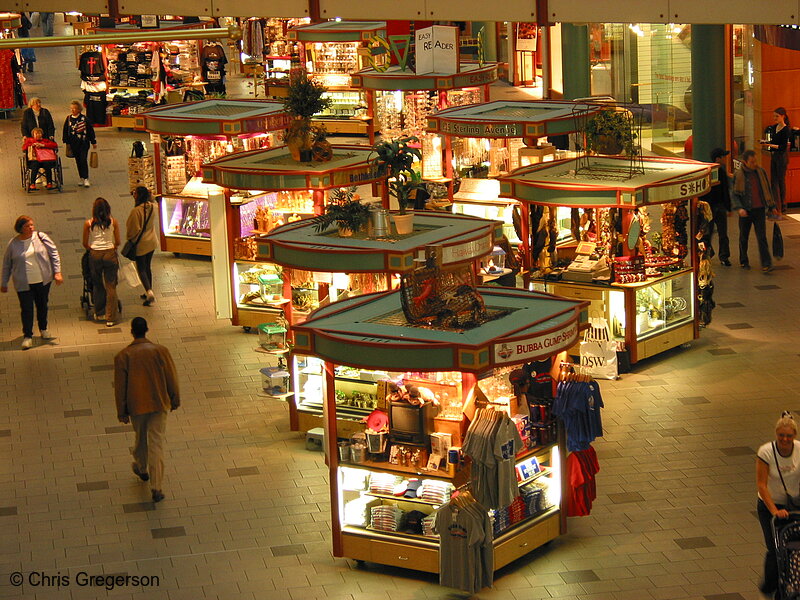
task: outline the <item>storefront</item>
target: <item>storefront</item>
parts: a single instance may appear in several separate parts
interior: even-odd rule
[[[328,89],[328,96],[332,101],[331,107],[315,117],[314,121],[325,126],[330,134],[365,135],[374,140],[375,126],[364,93],[352,84],[351,75],[369,66],[371,60],[377,60],[382,65],[385,55],[371,57],[368,48],[372,39],[377,36],[386,37],[386,23],[382,21],[328,21],[293,29],[288,32],[289,40],[301,42],[301,60],[311,78]]]
[[[523,242],[523,253],[530,261],[529,273],[532,286],[565,297],[589,300],[591,313],[606,318],[612,339],[624,345],[632,363],[693,340],[699,336],[696,290],[699,263],[695,235],[696,199],[717,183],[717,165],[681,159],[643,158],[633,161],[624,157],[584,156],[576,158],[530,166],[500,177],[500,197],[516,199],[523,204],[522,220],[529,224],[530,235]]]
[[[233,152],[270,148],[276,145],[275,132],[285,129],[290,122],[281,103],[267,100],[233,100],[216,99],[191,103],[158,107],[136,116],[135,128],[150,133],[154,151],[152,161],[153,179],[161,208],[161,225],[160,238],[162,251],[211,256],[208,198],[208,187],[201,182],[202,165]],[[129,161],[130,168],[142,172],[142,178],[149,164],[147,156],[139,159],[132,157]]]
[[[211,218],[212,234],[224,241],[224,253],[214,255],[215,261],[224,255],[229,258],[214,265],[215,289],[230,290],[228,298],[232,323],[249,329],[284,318],[291,323],[299,314],[308,313],[317,301],[316,284],[310,281],[293,289],[290,281],[281,279],[280,269],[269,256],[262,255],[261,238],[275,227],[322,213],[331,190],[353,185],[360,186],[379,181],[371,164],[371,150],[368,146],[333,145],[333,158],[329,162],[300,163],[294,160],[285,146],[269,149],[238,153],[223,157],[202,165],[203,183],[216,185],[224,190],[224,206],[219,206],[219,220],[214,220],[215,204],[211,201]]]
[[[366,69],[353,74],[351,78],[352,87],[365,91],[370,114],[374,115],[376,131],[380,131],[383,139],[392,139],[403,136],[416,136],[424,139],[428,118],[439,109],[489,101],[489,85],[497,80],[497,64],[462,61],[458,74],[441,74],[431,73],[417,76],[412,70],[403,70],[398,66],[392,66],[384,71]]]
[[[429,134],[438,135],[443,141],[445,159],[442,166],[442,150],[423,148],[423,174],[427,180],[444,176],[445,181],[452,182],[456,177],[460,178],[459,191],[451,194],[454,212],[499,220],[504,223],[504,233],[513,245],[522,242],[513,224],[513,210],[518,203],[514,199],[500,198],[498,180],[487,178],[507,173],[522,166],[566,157],[569,153],[556,148],[547,138],[566,135],[575,131],[579,121],[599,112],[599,106],[582,103],[551,101],[495,101],[476,105],[454,107],[440,111],[428,118],[427,130]]]
[[[508,396],[507,376],[511,366],[550,357],[576,343],[588,303],[525,290],[478,288],[488,311],[500,310],[505,314],[467,331],[409,325],[401,308],[401,290],[344,300],[315,311],[306,322],[294,328],[295,344],[293,354],[311,357],[300,384],[325,396],[325,445],[329,464],[334,555],[439,574],[439,540],[431,528],[435,512],[448,505],[454,492],[470,479],[469,466],[462,460],[460,450],[469,422],[481,420],[475,406],[496,407],[498,412],[513,411],[513,399]],[[512,459],[518,479],[515,494],[525,495],[533,485],[540,501],[531,502],[529,512],[521,507],[519,517],[509,519],[507,508],[496,508],[492,545],[484,555],[491,570],[497,570],[567,531],[561,504],[566,454],[563,437],[554,432],[552,421],[534,439],[526,434],[523,449]],[[389,420],[387,441],[367,431],[366,448],[353,435],[350,444],[338,430],[336,394],[357,392],[353,382],[369,387]],[[441,406],[423,403],[420,407],[394,401],[389,382],[417,388],[422,396],[436,396]],[[433,488],[437,493],[394,495],[395,486],[418,486]],[[415,517],[415,526],[409,527],[410,514]]]

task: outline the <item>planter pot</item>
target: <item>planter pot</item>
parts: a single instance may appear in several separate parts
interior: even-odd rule
[[[311,149],[300,149],[299,152],[299,162],[311,162],[313,157]]]
[[[349,229],[343,228],[340,225],[338,228],[338,236],[341,237],[352,237],[353,233],[353,231]]]
[[[413,218],[414,216],[412,212],[408,212],[404,215],[398,214],[392,216],[395,226],[398,235],[407,235],[413,233]]]
[[[622,152],[623,147],[619,140],[615,136],[609,135],[597,135],[594,141],[594,149],[598,154],[609,155],[616,155]]]

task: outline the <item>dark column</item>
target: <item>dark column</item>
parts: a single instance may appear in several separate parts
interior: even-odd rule
[[[726,148],[727,144],[725,131],[726,99],[726,88],[725,33],[723,25],[692,25],[692,110],[693,159],[709,162],[711,150],[717,147]]]
[[[561,30],[562,74],[563,84],[563,99],[568,100],[584,97],[591,95],[590,74],[589,40],[588,25],[577,25],[562,23]]]

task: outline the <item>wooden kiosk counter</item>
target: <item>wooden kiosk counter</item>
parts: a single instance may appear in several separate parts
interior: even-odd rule
[[[533,279],[535,287],[563,296],[591,301],[592,314],[606,318],[613,340],[623,342],[632,363],[693,340],[699,335],[696,288],[699,262],[695,240],[695,219],[698,199],[717,183],[717,165],[688,160],[653,157],[628,158],[592,155],[524,167],[500,178],[500,197],[518,200],[522,206],[522,221],[531,233],[523,240],[524,252],[533,263],[527,280]]]
[[[316,287],[316,306],[342,297],[392,289],[392,275],[409,272],[419,264],[426,246],[435,245],[442,248],[443,266],[476,263],[489,255],[502,234],[500,222],[433,212],[415,213],[414,231],[408,235],[400,236],[391,233],[378,237],[361,234],[345,237],[338,236],[335,229],[318,232],[312,219],[305,219],[281,226],[256,240],[258,260],[268,261],[281,267],[285,288],[291,288],[290,281],[303,286],[306,280]],[[295,376],[294,394],[288,397],[291,429],[303,431],[322,426],[323,405],[321,395],[303,392],[303,371],[310,367],[307,357],[295,357],[289,369]],[[371,376],[364,379],[357,377],[344,377],[336,384],[345,389],[356,383],[364,396],[357,395],[355,400],[341,398],[339,403],[340,431],[344,433],[357,430],[361,421],[376,406],[374,381]],[[291,312],[287,319],[291,325],[300,323],[307,315],[288,303]],[[302,288],[293,287],[290,292],[295,299]]]
[[[373,461],[356,451],[346,452],[348,441],[341,441],[337,428],[336,375],[343,369],[350,373],[383,371],[398,379],[430,389],[442,398],[441,411],[419,428],[427,444],[429,434],[446,435],[450,446],[460,446],[467,422],[469,398],[482,393],[489,403],[495,400],[492,384],[498,374],[514,365],[550,357],[574,344],[587,317],[585,310],[587,303],[519,289],[478,287],[488,311],[500,310],[504,314],[472,329],[458,330],[409,325],[401,307],[401,290],[361,296],[336,302],[312,313],[307,321],[293,328],[295,340],[293,354],[315,357],[319,366],[304,373],[309,380],[319,380],[317,388],[324,391],[325,415],[325,444],[330,472],[333,555],[436,573],[439,569],[439,542],[436,536],[374,529],[362,521],[354,507],[384,505],[429,515],[447,500],[410,499],[377,492],[363,481],[376,477],[420,478],[453,489],[468,480],[468,466],[458,461],[439,463],[411,455],[399,463]],[[499,569],[566,531],[561,505],[564,463],[566,456],[562,435],[557,435],[543,443],[537,443],[517,454],[515,463],[520,486],[537,480],[547,501],[531,515],[493,534],[493,570]],[[389,442],[393,447],[402,414],[394,415],[396,402],[386,403],[390,416]],[[407,419],[401,430],[407,435],[412,428]]]
[[[290,120],[281,102],[264,100],[243,100],[212,99],[196,102],[162,106],[151,109],[135,116],[135,129],[150,132],[154,151],[153,157],[155,188],[161,209],[160,249],[178,254],[211,255],[208,197],[209,187],[202,184],[199,175],[203,164],[234,152],[275,147],[274,132],[285,129]],[[263,197],[255,203],[274,207],[269,198]],[[144,159],[130,158],[131,166],[140,165]]]

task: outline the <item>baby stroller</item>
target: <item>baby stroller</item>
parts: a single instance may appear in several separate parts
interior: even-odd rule
[[[781,600],[795,600],[800,599],[800,513],[791,512],[786,520],[773,519],[772,526],[776,549],[779,580],[777,597]]]
[[[81,261],[81,267],[83,283],[83,289],[80,298],[81,306],[85,313],[88,320],[93,321],[94,317],[93,286],[92,278],[89,263],[89,250],[86,250],[82,256]],[[122,303],[118,299],[118,313],[122,314]]]

